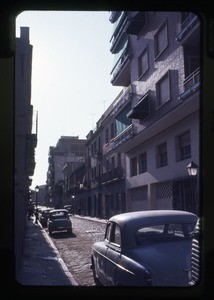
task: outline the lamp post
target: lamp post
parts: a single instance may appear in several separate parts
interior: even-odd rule
[[[189,175],[196,176],[197,174],[198,169],[198,165],[192,161],[187,165],[187,168],[186,166]]]
[[[192,161],[187,165],[186,169],[187,168],[188,173],[190,176],[194,176],[195,178],[195,182],[193,182],[193,188],[194,194],[193,192],[193,197],[195,197],[194,206],[195,204],[194,211],[197,215],[199,212],[199,206],[197,194],[198,194],[197,183],[197,178],[196,176],[198,172],[198,168],[199,168],[197,164]]]
[[[35,188],[35,191],[36,195],[35,193],[36,199],[36,208],[35,219],[36,217],[35,222],[37,225],[38,221],[38,198],[37,193],[39,192],[39,188],[38,184]]]

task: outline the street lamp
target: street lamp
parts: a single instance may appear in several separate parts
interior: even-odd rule
[[[194,202],[194,209],[193,213],[194,211],[197,215],[199,212],[199,207],[198,198],[197,193],[198,195],[197,181],[197,177],[196,177],[198,170],[198,165],[192,161],[187,165],[187,168],[186,166],[189,175],[194,177],[191,179],[195,178],[195,179],[193,182],[192,180],[193,197],[195,197]]]
[[[193,176],[197,175],[198,167],[198,165],[192,161],[187,165],[186,169],[187,167],[188,174]]]
[[[38,221],[38,200],[37,193],[39,192],[39,188],[38,184],[35,188],[35,191],[36,195],[35,193],[36,199],[36,209],[35,218],[36,216],[35,222],[37,225]]]

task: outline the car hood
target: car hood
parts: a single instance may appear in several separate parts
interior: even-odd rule
[[[188,286],[188,273],[184,270],[190,267],[191,240],[186,240],[184,241],[175,242],[167,243],[157,243],[153,245],[142,247],[135,249],[132,253],[132,258],[137,261],[145,267],[151,273],[153,283],[157,286]]]

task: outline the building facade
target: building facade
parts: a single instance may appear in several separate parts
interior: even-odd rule
[[[68,202],[67,198],[70,196],[69,185],[69,177],[72,172],[79,166],[78,163],[84,162],[85,158],[85,139],[79,139],[78,136],[61,136],[56,145],[49,148],[49,156],[48,161],[49,163],[47,175],[47,180],[48,204],[53,207],[58,208],[63,207]],[[70,163],[70,168],[68,167]]]
[[[126,87],[130,94],[129,100],[123,103],[119,111],[115,115],[115,123],[116,129],[113,147],[115,152],[121,152],[125,153],[127,211],[170,208],[187,210],[199,213],[199,190],[197,176],[188,176],[186,168],[190,161],[194,161],[199,167],[200,147],[200,23],[199,17],[191,13],[177,12],[132,12],[119,11],[111,12],[110,19],[114,27],[111,43],[111,51],[115,58],[115,63],[111,73],[113,85]]]
[[[25,235],[25,224],[27,216],[27,209],[30,198],[30,188],[35,167],[35,149],[37,145],[37,112],[34,111],[31,102],[31,78],[32,56],[32,46],[29,41],[29,27],[20,27],[20,38],[16,38],[15,65],[15,135],[14,139],[15,143],[14,152],[14,160],[15,164],[14,177],[14,212],[15,210],[14,219],[14,250],[16,261],[16,270],[18,270],[20,266],[20,259],[23,254],[24,241]]]
[[[125,179],[125,169],[124,162],[125,162],[123,153],[115,153],[112,148],[112,144],[115,133],[115,128],[113,110],[119,99],[124,96],[123,90],[112,103],[97,122],[95,131],[90,131],[87,137],[86,148],[87,146],[86,171],[86,187],[88,190],[88,197],[85,201],[91,216],[95,216],[101,218],[108,218],[112,215],[126,211]]]
[[[189,211],[199,214],[200,134],[200,18],[192,13],[178,12],[158,12],[112,11],[110,15],[110,21],[113,25],[113,31],[110,50],[114,56],[114,63],[111,73],[111,85],[121,86],[121,91],[96,123],[96,128],[88,133],[86,143],[86,154],[85,161],[72,170],[72,162],[64,164],[65,190],[73,207],[74,213],[101,218],[108,218],[115,214],[127,211],[158,209],[177,209]],[[188,176],[187,167],[192,160],[198,167],[198,174],[194,176]]]
[[[78,184],[75,194],[72,199],[76,213],[106,218],[119,212],[154,209],[180,209],[199,213],[199,176],[188,176],[187,166],[192,160],[199,168],[200,148],[200,22],[199,17],[191,13],[177,12],[154,12],[114,11],[110,13],[110,21],[113,25],[113,31],[110,50],[114,56],[114,63],[111,73],[112,77],[111,81],[112,85],[121,86],[121,92],[104,113],[97,123],[96,130],[90,131],[87,137],[86,148],[87,154],[85,168],[85,177],[80,189]]]

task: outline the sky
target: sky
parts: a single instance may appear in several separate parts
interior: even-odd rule
[[[32,181],[31,189],[34,189],[36,185],[42,185],[46,184],[46,176],[48,168],[48,154],[50,146],[56,146],[57,142],[61,136],[79,136],[79,139],[85,139],[90,130],[94,128],[97,122],[103,113],[120,92],[122,88],[112,86],[110,73],[113,66],[113,55],[110,51],[110,40],[113,30],[108,11],[25,11],[18,15],[16,19],[16,37],[20,37],[20,27],[29,27],[29,37],[30,43],[33,47],[32,66],[31,93],[31,103],[36,111],[38,111],[38,130],[37,134],[38,142],[35,151],[35,157],[36,165]]]

